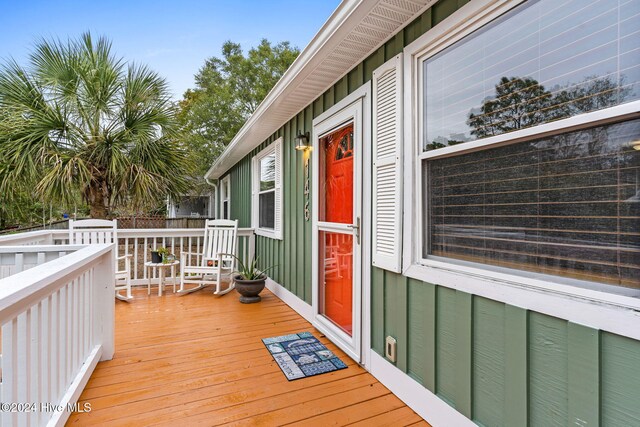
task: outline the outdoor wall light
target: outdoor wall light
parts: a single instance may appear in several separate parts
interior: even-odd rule
[[[299,130],[295,140],[296,142],[295,149],[303,153],[304,167],[304,215],[305,221],[309,221],[311,216],[310,207],[310,184],[309,161],[310,153],[312,148],[310,144],[310,133]]]
[[[295,149],[299,151],[305,151],[311,149],[311,147],[309,141],[309,132],[304,133],[300,130],[299,129],[298,134],[295,138],[296,142]]]

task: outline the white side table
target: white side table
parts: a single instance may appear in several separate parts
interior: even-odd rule
[[[170,272],[172,280],[173,288],[173,292],[176,293],[176,266],[180,264],[179,260],[175,260],[167,263],[161,263],[145,262],[145,267],[147,271],[148,285],[148,295],[150,295],[152,274],[150,274],[152,270],[158,270],[158,276],[159,280],[158,287],[158,295],[162,296],[163,291],[165,283],[165,270],[170,267]]]

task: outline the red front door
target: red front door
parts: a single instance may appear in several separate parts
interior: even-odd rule
[[[319,220],[326,223],[341,224],[352,224],[354,220],[354,154],[353,123],[349,123],[328,134],[320,139],[321,160],[320,181],[320,197],[323,198],[319,215]],[[353,330],[353,255],[354,241],[352,233],[325,231],[319,231],[320,303],[320,312],[351,337]]]

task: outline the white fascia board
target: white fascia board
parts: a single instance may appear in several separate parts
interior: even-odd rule
[[[365,53],[353,57],[354,62],[343,70],[335,70],[334,75],[328,75],[326,70],[315,72],[353,30],[362,25],[364,18],[371,14],[377,6],[382,4],[382,0],[343,0],[338,7],[309,44],[302,52],[235,136],[222,154],[205,174],[205,178],[216,179],[221,176],[236,163],[307,106],[356,66],[434,4],[438,0],[422,0],[411,3],[423,3],[419,9],[385,37],[378,40],[373,47]],[[307,88],[304,97],[294,96],[301,85],[308,82],[317,83],[313,88],[313,93]]]

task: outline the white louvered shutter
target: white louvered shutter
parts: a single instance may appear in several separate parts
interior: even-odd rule
[[[252,157],[251,168],[251,187],[252,195],[251,199],[252,203],[251,208],[251,219],[252,227],[254,230],[258,228],[259,224],[259,195],[258,197],[260,178],[260,163],[257,157]]]
[[[279,138],[275,143],[275,157],[276,161],[275,170],[276,175],[275,180],[275,201],[274,206],[275,211],[274,216],[274,233],[276,239],[282,239],[282,163],[282,138]]]
[[[395,272],[401,272],[402,224],[402,114],[402,53],[388,61],[373,72],[372,80],[373,84],[373,255],[372,260],[374,266]]]

